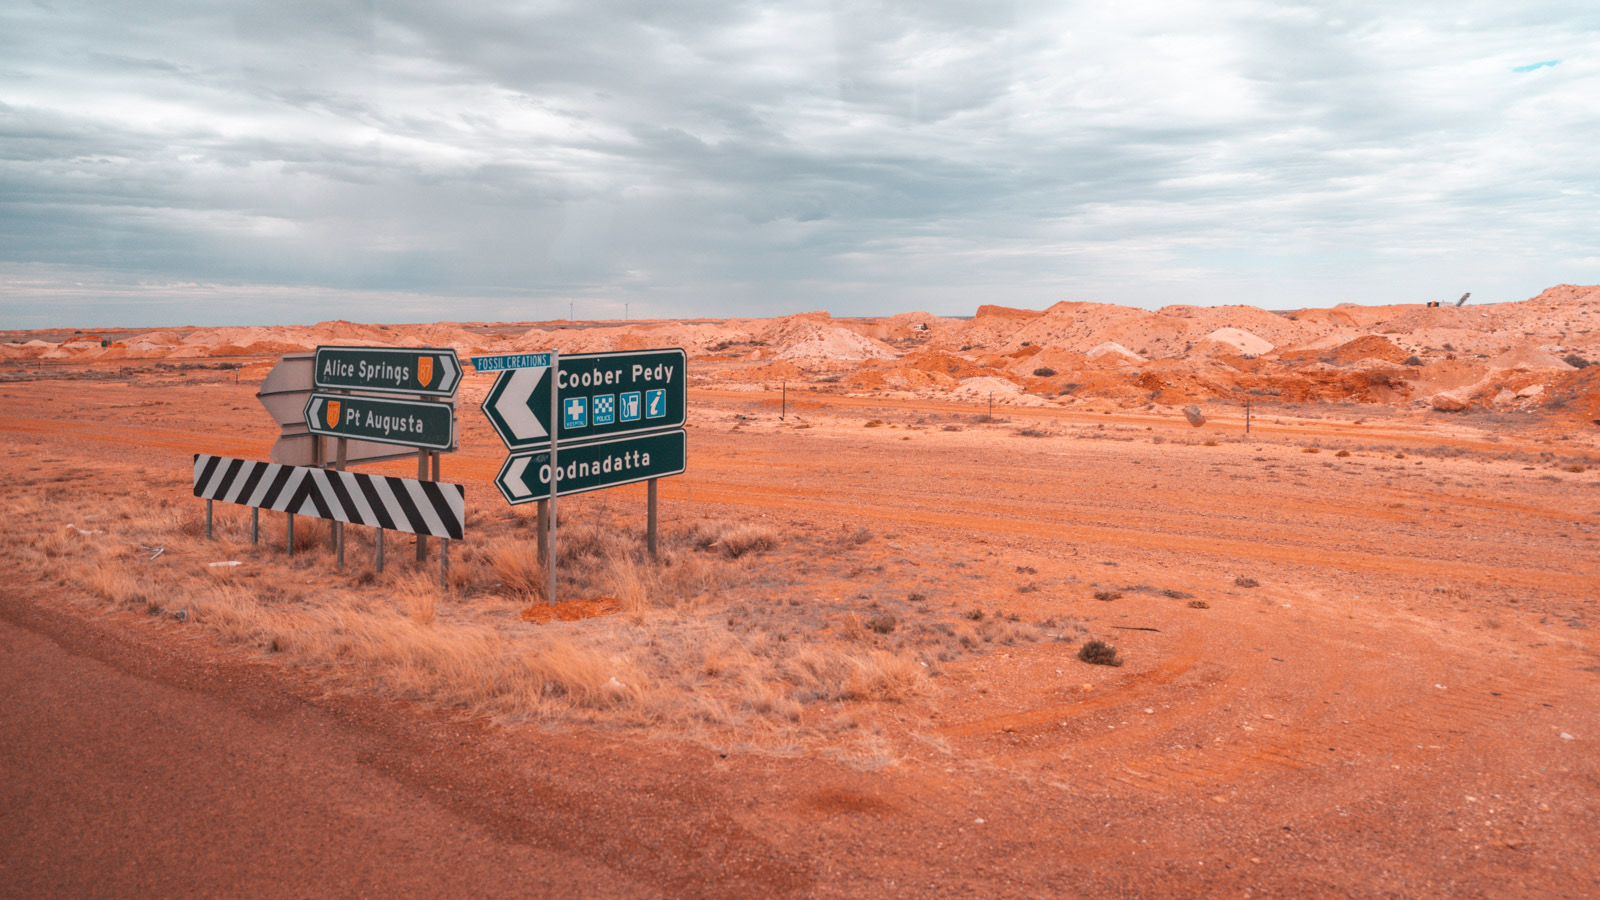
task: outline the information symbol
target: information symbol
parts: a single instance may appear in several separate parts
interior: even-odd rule
[[[665,417],[665,389],[656,389],[645,392],[645,419]]]

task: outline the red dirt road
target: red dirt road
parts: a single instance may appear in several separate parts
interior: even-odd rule
[[[1561,448],[1524,433],[1493,442],[1401,425],[1288,422],[1256,440],[1156,419],[1006,412],[1016,424],[944,431],[951,408],[852,399],[780,426],[757,395],[696,394],[690,473],[662,484],[667,516],[765,517],[819,533],[868,526],[876,537],[831,559],[787,558],[816,596],[900,597],[914,589],[945,603],[1080,620],[1128,656],[1124,669],[1083,666],[1062,643],[1023,643],[950,665],[925,701],[875,710],[894,746],[894,763],[873,771],[820,755],[720,754],[704,745],[600,728],[499,729],[395,703],[339,694],[267,659],[221,650],[170,620],[82,611],[67,584],[0,585],[0,892],[22,895],[500,893],[603,896],[1086,895],[1592,896],[1600,892],[1600,649],[1594,639],[1600,563],[1600,494],[1593,476],[1536,456]],[[186,492],[189,451],[263,455],[261,417],[246,385],[47,383],[1,390],[0,441],[13,451],[110,472],[147,465],[177,499]],[[447,476],[471,483],[469,516],[503,514],[488,485],[501,453],[477,416],[465,416],[464,451],[446,462]],[[639,495],[574,501],[571,516]],[[1012,433],[1024,423],[1058,430],[1044,439]]]
[[[0,601],[0,888],[5,896],[423,896],[427,895],[658,896],[663,885],[648,885],[598,859],[562,849],[553,819],[534,840],[507,840],[491,822],[451,808],[449,786],[434,779],[431,765],[416,772],[397,740],[332,711],[281,695],[262,677],[227,668],[186,669],[76,620],[8,598]]]

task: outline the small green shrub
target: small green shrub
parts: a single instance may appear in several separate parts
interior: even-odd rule
[[[881,634],[888,634],[893,632],[898,624],[895,616],[888,614],[872,617],[865,622],[865,626],[872,631]]]
[[[1079,659],[1089,664],[1111,666],[1120,666],[1124,663],[1118,656],[1116,648],[1097,639],[1086,642],[1080,649],[1077,655]]]

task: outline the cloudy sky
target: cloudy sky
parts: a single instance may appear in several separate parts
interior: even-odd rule
[[[1289,3],[721,2],[424,3],[359,0],[101,2],[13,0],[0,4],[0,327],[280,323],[342,318],[381,321],[622,317],[769,314],[819,309],[852,316],[914,310],[968,315],[982,302],[1039,308],[1065,298],[1141,305],[1249,303],[1274,308],[1355,303],[1523,299],[1556,282],[1600,283],[1600,3],[1575,2]]]

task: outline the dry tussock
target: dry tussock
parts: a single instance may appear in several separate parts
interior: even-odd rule
[[[440,591],[435,580],[420,572],[415,572],[405,576],[395,584],[394,593],[409,618],[419,626],[429,626],[435,621],[440,595]]]
[[[530,600],[544,600],[547,595],[547,579],[544,566],[539,560],[537,547],[531,542],[514,538],[502,538],[489,543],[483,551],[483,557],[489,570],[506,591],[519,598]]]
[[[118,564],[104,562],[94,567],[88,576],[86,587],[95,595],[114,606],[129,606],[144,605],[150,609],[158,608],[154,599],[149,597],[145,589],[128,571]]]
[[[295,520],[294,533],[294,548],[297,553],[313,550],[327,545],[331,537],[331,528],[328,522],[321,519],[297,516]]]
[[[749,554],[768,552],[779,547],[778,535],[769,527],[755,523],[732,523],[725,521],[695,523],[685,535],[687,542],[699,549],[718,552],[728,558],[739,558]]]

